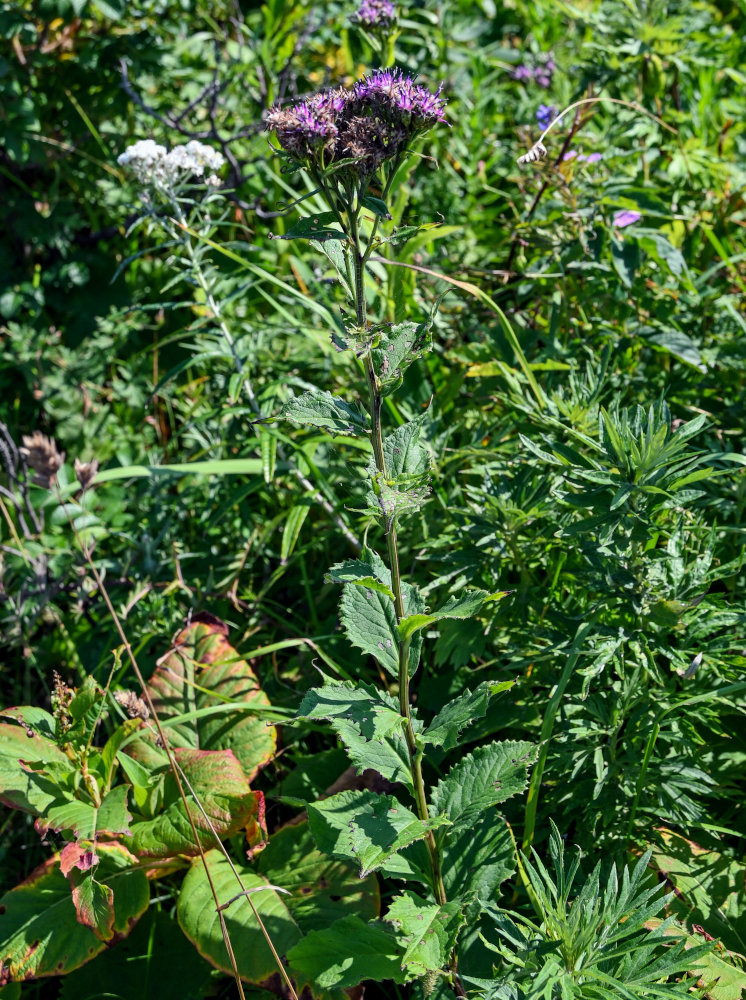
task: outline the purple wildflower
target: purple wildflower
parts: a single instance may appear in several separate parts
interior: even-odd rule
[[[322,92],[305,101],[285,109],[277,108],[270,111],[265,118],[266,129],[275,132],[282,148],[296,160],[322,167],[341,160],[356,160],[354,169],[368,174],[405,150],[410,140],[444,119],[445,100],[440,96],[442,87],[434,93],[397,69],[377,71],[360,81],[350,90],[339,89]]]
[[[623,210],[616,213],[613,217],[613,225],[617,228],[623,228],[637,222],[642,218],[641,213],[633,210]]]
[[[533,80],[534,74],[534,68],[526,64],[521,64],[515,68],[511,75],[514,80],[519,81],[528,81]]]
[[[586,159],[589,164],[598,162],[603,159],[603,154],[599,152],[594,152],[587,155]]]
[[[363,0],[359,8],[352,18],[354,22],[358,23],[369,29],[387,29],[396,21],[396,9],[392,0]]]
[[[556,66],[551,52],[549,53],[541,53],[535,56],[529,56],[526,62],[516,67],[511,75],[514,80],[525,82],[535,81],[540,86],[546,89],[550,87]]]
[[[536,117],[539,125],[542,130],[546,129],[556,117],[557,113],[554,107],[543,104],[541,104],[536,113]]]

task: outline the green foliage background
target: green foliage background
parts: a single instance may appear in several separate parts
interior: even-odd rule
[[[519,841],[528,832],[544,852],[552,821],[595,867],[654,843],[662,826],[710,850],[730,874],[716,887],[707,864],[693,865],[695,885],[710,887],[679,916],[692,926],[709,897],[719,938],[736,954],[746,953],[743,910],[744,808],[744,423],[746,248],[746,10],[741,2],[483,2],[402,6],[396,63],[445,88],[450,126],[429,135],[391,212],[396,226],[436,223],[395,251],[402,268],[374,263],[373,307],[382,317],[422,321],[448,286],[439,273],[476,286],[504,309],[530,367],[528,378],[494,309],[467,288],[451,288],[433,324],[434,352],[408,369],[403,389],[386,403],[389,427],[421,414],[434,472],[433,496],[401,536],[402,564],[433,606],[469,586],[510,593],[474,621],[442,621],[429,632],[416,691],[416,710],[428,720],[452,697],[484,680],[515,682],[470,729],[471,749],[495,736],[541,744],[530,796],[504,806]],[[306,242],[278,240],[298,219],[290,204],[304,189],[270,151],[260,118],[273,103],[360,76],[375,57],[342,3],[36,0],[0,6],[0,216],[0,417],[15,444],[36,429],[53,436],[67,456],[60,483],[73,483],[72,459],[97,459],[103,469],[249,459],[248,473],[147,474],[101,482],[74,509],[138,655],[150,671],[191,609],[212,611],[231,625],[231,642],[254,666],[273,704],[293,712],[316,677],[315,662],[346,679],[381,685],[374,662],[354,649],[337,623],[337,586],[323,580],[329,565],[357,553],[348,537],[362,541],[365,457],[353,440],[277,422],[257,426],[241,392],[247,378],[264,411],[278,415],[289,397],[317,385],[354,402],[361,371],[330,342],[339,305],[330,273]],[[34,493],[40,528],[5,498],[0,575],[3,705],[49,704],[54,669],[75,686],[91,675],[103,683],[119,639],[56,498]],[[170,146],[195,136],[224,150],[229,195],[216,218],[215,239],[261,271],[201,248],[235,341],[230,351],[174,249],[136,222],[142,208],[138,186],[115,162],[127,144],[148,136]],[[334,783],[347,761],[329,733],[310,725],[283,729],[283,751],[262,774],[270,833]],[[629,108],[596,103],[550,133],[545,165],[521,170],[514,161],[538,138],[537,106],[562,107],[591,93],[638,103],[676,130],[674,135]],[[15,886],[46,854],[30,822],[8,810],[1,828],[2,890]],[[551,51],[557,66],[549,89],[515,78],[515,67]],[[172,934],[168,884],[150,934]],[[501,905],[526,906],[525,890],[509,885]],[[639,222],[620,229],[613,216],[624,209],[641,213]],[[123,661],[114,682],[133,684]],[[57,981],[23,990],[56,993]],[[473,976],[489,976],[491,957]]]

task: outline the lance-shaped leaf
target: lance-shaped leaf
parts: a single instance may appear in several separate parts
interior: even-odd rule
[[[106,947],[105,942],[79,920],[68,881],[61,871],[59,857],[55,856],[42,864],[22,883],[5,894],[0,901],[0,953],[5,970],[12,981],[51,975],[64,975],[87,962]],[[97,880],[114,891],[112,935],[125,938],[148,905],[149,887],[144,871],[134,867],[138,861],[120,844],[96,844],[99,863],[96,873]]]
[[[301,239],[307,239],[322,242],[329,240],[342,241],[348,239],[339,228],[337,223],[338,217],[335,213],[328,211],[301,218],[284,234],[273,234],[273,238],[286,240]]]
[[[440,620],[447,619],[468,619],[474,617],[481,609],[486,602],[500,600],[508,592],[496,592],[491,594],[482,590],[469,590],[458,596],[453,596],[438,610],[430,614],[422,614],[410,615],[402,619],[398,627],[399,636],[403,639],[409,639],[417,632]]]
[[[459,745],[461,732],[473,722],[485,716],[490,698],[497,693],[507,690],[513,685],[514,681],[497,682],[485,681],[472,691],[465,692],[445,705],[420,736],[422,742],[442,747],[447,751]]]
[[[282,416],[300,424],[314,426],[327,430],[333,435],[352,436],[360,434],[364,431],[363,418],[359,410],[327,391],[310,390],[292,398],[282,408]]]
[[[342,990],[355,986],[368,979],[378,982],[392,980],[398,983],[406,982],[411,976],[400,967],[404,949],[391,931],[379,922],[365,923],[357,916],[350,916],[337,921],[326,929],[309,933],[287,953],[291,969],[309,979],[316,987],[326,990]]]
[[[402,730],[403,721],[397,702],[385,692],[366,685],[349,682],[336,683],[325,678],[324,686],[306,692],[295,719],[329,720],[335,732],[346,748],[350,759],[360,772],[371,767],[390,781],[403,782],[411,789],[412,783],[409,754]]]
[[[220,839],[253,827],[262,803],[262,793],[251,791],[248,780],[237,759],[231,751],[200,751],[176,749],[173,756],[183,775],[182,783],[189,807],[189,811],[204,849],[215,846],[215,836],[194,798],[195,794]],[[123,840],[136,853],[159,858],[171,857],[178,854],[194,855],[199,852],[186,809],[173,774],[169,769],[164,776],[163,806],[154,818],[132,823],[132,836]]]
[[[336,564],[330,568],[325,577],[326,582],[331,582],[343,584],[350,583],[384,594],[393,602],[394,597],[390,584],[390,577],[387,583],[378,578],[375,568],[371,563],[356,559],[351,559],[344,562]]]
[[[469,828],[482,812],[524,790],[527,784],[527,768],[535,759],[536,749],[532,743],[504,741],[481,747],[455,765],[434,790],[432,800],[436,812],[447,815],[452,822],[454,832]]]
[[[404,372],[415,360],[421,357],[432,349],[431,319],[427,323],[417,324],[410,322],[404,322],[389,328],[380,329],[378,344],[372,351],[373,364],[383,396],[390,395],[401,385]]]
[[[406,946],[401,961],[402,969],[421,977],[428,971],[437,971],[445,967],[452,951],[460,928],[464,920],[459,902],[450,902],[441,906],[428,903],[409,890],[394,898],[384,919],[396,929],[398,939]]]
[[[212,850],[205,853],[205,861],[220,905],[227,907],[222,911],[240,975],[245,980],[256,983],[263,981],[277,971],[277,965],[249,901],[243,891],[250,893],[253,906],[260,917],[278,953],[282,956],[301,939],[302,933],[287,907],[284,896],[274,890],[268,880],[245,866],[235,863],[231,868],[221,851]],[[177,917],[182,930],[204,958],[217,968],[230,973],[232,968],[223,938],[220,919],[202,858],[195,858],[182,884],[177,903]]]
[[[191,624],[176,636],[171,652],[160,661],[148,684],[148,690],[161,722],[166,724],[170,746],[204,750],[231,750],[240,763],[249,782],[272,756],[276,743],[276,732],[266,724],[266,710],[270,706],[250,665],[238,655],[227,639],[228,627],[214,616],[204,613],[193,617]],[[165,752],[157,746],[152,732],[144,723],[139,738],[126,748],[129,753],[148,767],[165,766],[168,762]]]
[[[309,821],[316,845],[324,853],[360,864],[360,878],[385,866],[390,873],[399,870],[408,874],[409,867],[403,858],[398,858],[393,866],[389,862],[404,847],[427,836],[430,831],[450,822],[444,814],[423,822],[391,795],[378,795],[369,791],[345,791],[308,807]]]

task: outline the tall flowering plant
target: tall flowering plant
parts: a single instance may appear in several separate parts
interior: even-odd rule
[[[389,934],[402,945],[382,977],[404,982],[419,977],[463,993],[454,954],[458,935],[470,911],[493,896],[498,884],[510,875],[513,867],[505,863],[478,864],[481,858],[510,856],[510,834],[493,807],[524,788],[534,748],[528,743],[493,742],[456,761],[436,788],[426,782],[428,755],[436,750],[439,760],[468,740],[467,727],[485,714],[491,696],[506,685],[488,681],[452,700],[432,719],[419,718],[410,698],[410,685],[422,662],[423,632],[443,619],[468,619],[480,614],[486,603],[504,595],[477,590],[457,593],[431,611],[415,583],[404,579],[400,564],[398,534],[408,517],[427,501],[430,490],[430,457],[424,441],[425,413],[388,432],[384,426],[382,401],[401,386],[405,370],[432,349],[432,318],[388,324],[371,314],[366,292],[366,273],[373,250],[385,243],[394,246],[417,230],[381,234],[390,217],[387,206],[402,165],[422,135],[446,122],[442,90],[432,91],[396,69],[376,71],[350,88],[327,90],[293,106],[271,110],[265,121],[289,170],[306,170],[328,210],[299,220],[285,236],[310,240],[334,263],[341,287],[354,308],[354,318],[332,337],[339,350],[352,352],[362,363],[366,383],[352,402],[318,388],[290,398],[282,412],[288,420],[368,441],[367,495],[361,512],[378,524],[382,552],[366,546],[359,557],[332,565],[326,579],[341,585],[340,620],[352,645],[376,659],[387,682],[379,686],[329,679],[305,695],[295,721],[328,720],[358,770],[375,769],[392,791],[346,790],[309,806],[310,825],[318,850],[357,864],[362,878],[377,870],[405,883],[383,918]],[[350,951],[380,946],[380,925],[359,925],[343,920],[314,936],[314,949],[334,946],[343,930]],[[349,987],[372,975],[358,963],[328,986]],[[292,965],[311,974],[314,958],[304,943],[288,955]]]

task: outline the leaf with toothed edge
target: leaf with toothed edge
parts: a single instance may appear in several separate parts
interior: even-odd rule
[[[334,396],[328,391],[310,390],[292,398],[282,407],[281,416],[297,423],[321,428],[328,431],[333,435],[354,436],[364,433],[363,416],[359,410],[351,406],[339,397]]]
[[[475,721],[485,716],[490,698],[497,693],[510,689],[515,681],[496,682],[486,681],[471,692],[467,691],[444,706],[420,736],[418,742],[427,743],[441,747],[447,751],[459,745],[462,731]]]
[[[385,594],[349,583],[344,585],[340,608],[340,618],[348,638],[354,645],[376,658],[383,668],[393,676],[398,678],[399,664],[399,641],[394,604]],[[405,614],[418,614],[424,607],[424,602],[418,590],[412,586],[402,585],[402,592]],[[421,641],[419,637],[411,644],[409,663],[410,675],[415,671],[419,660]]]
[[[437,813],[447,815],[453,825],[453,831],[468,829],[482,812],[524,790],[527,785],[527,769],[536,757],[536,748],[534,744],[522,741],[502,741],[480,747],[455,765],[433,791],[432,798],[434,809]]]
[[[445,967],[451,954],[460,928],[464,921],[460,903],[454,901],[441,905],[428,903],[409,890],[394,898],[383,921],[393,924],[397,932],[397,936],[406,946],[401,961],[401,968],[419,976],[424,975],[428,970],[437,971]]]
[[[390,929],[380,922],[364,923],[358,916],[350,916],[337,921],[324,930],[311,932],[287,953],[290,967],[307,977],[315,986],[325,990],[341,990],[356,986],[366,980],[404,982],[413,977],[401,969],[401,959],[405,949]]]
[[[378,795],[369,791],[345,791],[309,806],[308,810],[310,827],[318,849],[325,853],[359,864],[361,878],[385,866],[387,871],[393,872],[400,866],[390,864],[399,850],[427,836],[430,831],[449,824],[449,818],[443,814],[423,822],[391,795]],[[402,862],[402,874],[408,873],[409,867],[402,857],[397,860]]]
[[[332,566],[328,571],[324,581],[343,584],[350,583],[384,594],[393,602],[394,596],[390,585],[379,579],[374,568],[370,563],[357,559],[350,559]]]
[[[309,690],[304,697],[295,719],[312,721],[318,719],[328,720],[336,734],[345,746],[349,757],[360,773],[370,767],[391,782],[403,782],[411,790],[412,784],[409,754],[402,728],[404,720],[400,714],[398,703],[387,693],[367,685],[350,682],[336,682],[324,677],[324,687]]]
[[[509,592],[498,592],[490,593],[480,590],[469,590],[458,596],[453,596],[438,610],[429,614],[408,615],[399,622],[398,633],[402,639],[410,638],[417,632],[440,620],[449,619],[467,619],[472,618],[479,613],[485,603],[502,599]]]
[[[373,364],[383,397],[390,395],[402,384],[404,372],[412,363],[432,350],[432,318],[425,323],[417,324],[407,321],[389,328],[381,328],[378,332],[378,345],[371,351]]]

